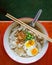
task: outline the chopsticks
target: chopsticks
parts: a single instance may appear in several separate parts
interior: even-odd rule
[[[33,28],[20,20],[16,18],[8,13],[5,15],[5,16],[9,18],[15,22],[16,22],[21,25],[28,29],[34,33],[38,36],[38,35],[42,37],[47,40],[47,41],[52,42],[52,39],[46,35]]]
[[[16,22],[21,25],[33,32],[38,36],[40,36],[47,40],[47,41],[52,42],[52,39],[48,36],[42,33],[28,25],[20,20],[11,15],[12,14],[7,13],[7,11],[5,9],[1,8],[0,9],[0,13],[4,15],[9,18],[15,22]]]

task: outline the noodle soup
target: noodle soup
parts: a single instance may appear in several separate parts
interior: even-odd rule
[[[12,51],[13,50],[18,56],[23,57],[32,57],[38,55],[41,51],[43,46],[44,40],[42,37],[38,36],[35,36],[37,35],[31,32],[31,31],[16,23],[16,27],[15,25],[11,30],[11,31],[9,35],[9,39],[8,37],[9,41],[9,45]],[[41,29],[36,26],[35,25],[35,29],[36,29],[42,32]]]
[[[19,25],[18,23],[14,22],[10,25],[9,26],[5,32],[3,40],[4,44],[3,43],[4,47],[4,48],[9,57],[15,61],[20,63],[24,63],[27,64],[32,63],[37,61],[44,56],[48,48],[48,42],[44,39],[39,36],[35,36],[37,35],[33,33],[29,30]],[[35,27],[35,29],[36,29],[47,35],[48,35],[46,31],[46,30],[43,25],[38,22],[37,23]],[[20,20],[27,23],[28,21],[28,23],[34,19],[31,18],[21,18]],[[32,59],[33,59],[33,60],[32,61]]]

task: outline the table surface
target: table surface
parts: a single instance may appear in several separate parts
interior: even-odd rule
[[[3,46],[3,38],[4,32],[5,32],[7,28],[12,22],[8,21],[0,21],[0,65],[23,65],[21,64],[16,62],[11,59],[6,53]],[[31,65],[52,65],[52,43],[49,43],[49,46],[47,51],[45,55],[38,61],[34,63],[30,64]],[[43,24],[47,31],[50,37],[52,38],[52,21],[42,21],[41,24]]]

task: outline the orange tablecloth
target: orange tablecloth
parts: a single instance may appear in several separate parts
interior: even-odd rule
[[[11,59],[6,53],[3,46],[3,36],[6,29],[12,22],[7,21],[9,22],[1,21],[0,22],[0,65],[23,65],[21,64],[16,62]],[[43,56],[45,57],[43,57],[38,61],[34,63],[30,64],[31,65],[52,65],[52,43],[49,43],[49,47],[45,55]],[[48,21],[46,21],[42,22],[42,23],[46,29],[50,37],[52,38],[52,21],[46,22]]]

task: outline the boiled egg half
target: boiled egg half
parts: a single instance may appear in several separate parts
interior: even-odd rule
[[[35,46],[35,40],[33,39],[34,40],[29,40],[25,42],[24,47],[25,50],[30,48],[31,47]]]
[[[38,48],[34,47],[36,48],[29,48],[26,52],[28,56],[34,56],[38,54]]]

